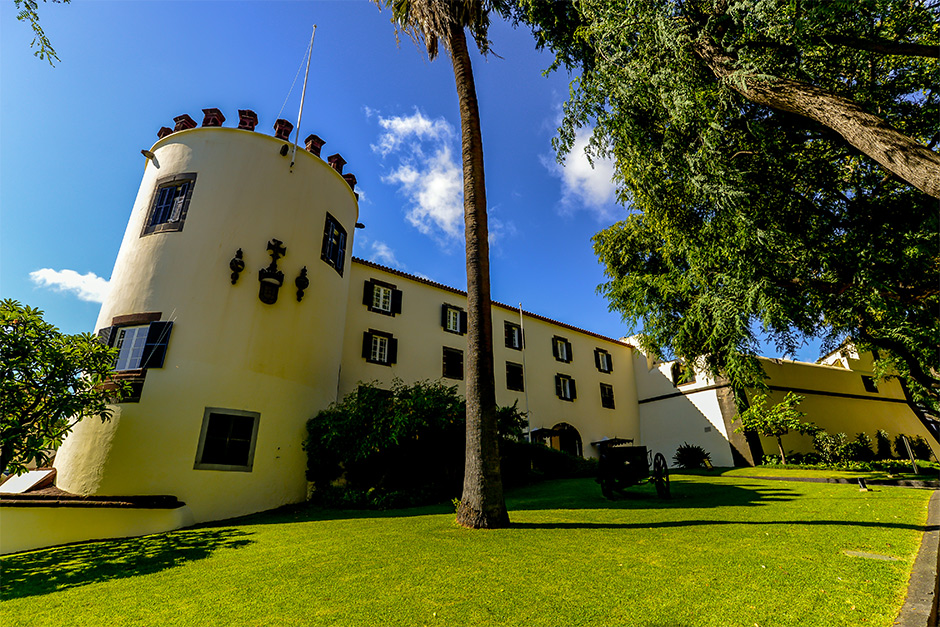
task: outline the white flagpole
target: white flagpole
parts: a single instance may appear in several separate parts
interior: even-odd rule
[[[531,442],[531,420],[529,410],[529,401],[527,379],[527,368],[525,356],[524,325],[522,304],[519,302],[520,328],[520,335],[523,365],[523,381],[525,393],[525,405],[527,425],[527,432],[526,436],[529,442]]]
[[[309,72],[310,59],[312,55],[312,50],[316,29],[316,25],[313,25],[313,30],[308,50],[308,56],[305,73],[305,77],[303,85],[301,99],[298,116],[297,125],[295,129],[295,138],[292,151],[290,168],[292,168],[294,164],[297,148],[299,136],[299,131],[301,122],[306,89]]]

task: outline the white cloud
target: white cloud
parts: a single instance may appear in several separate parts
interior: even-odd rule
[[[426,117],[418,109],[410,116],[395,116],[384,118],[375,111],[367,108],[366,111],[367,117],[376,116],[380,125],[386,132],[381,135],[377,144],[371,145],[372,150],[384,157],[393,152],[399,150],[406,140],[429,141],[440,142],[450,140],[454,135],[454,128],[443,118],[432,120]],[[420,148],[420,144],[412,144],[412,150],[416,147]]]
[[[463,224],[462,165],[454,156],[455,131],[444,118],[430,119],[417,110],[410,116],[396,116],[385,118],[370,109],[367,114],[376,117],[384,131],[372,148],[374,152],[392,161],[391,170],[381,179],[384,183],[396,185],[409,201],[406,219],[422,233],[443,241],[450,239],[462,239]]]
[[[401,267],[400,263],[397,259],[393,250],[386,244],[380,241],[374,241],[371,246],[372,252],[370,257],[370,261],[393,267]]]
[[[547,157],[542,158],[543,165],[554,175],[560,178],[562,183],[562,194],[561,205],[563,209],[569,212],[584,208],[594,213],[601,219],[607,219],[614,215],[616,195],[616,188],[612,180],[614,173],[614,160],[606,157],[593,159],[593,167],[585,152],[589,142],[592,130],[583,128],[577,131],[573,145],[564,165],[559,165],[553,158]]]
[[[81,300],[89,302],[103,303],[109,292],[109,283],[106,279],[99,277],[92,272],[82,275],[73,270],[54,270],[50,268],[44,268],[31,272],[29,276],[33,283],[41,287],[48,287],[59,292],[73,293]]]

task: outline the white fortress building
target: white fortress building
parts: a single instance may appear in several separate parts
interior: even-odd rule
[[[219,109],[205,109],[201,126],[186,114],[175,119],[175,128],[162,128],[151,150],[111,278],[111,292],[95,325],[101,340],[119,349],[117,376],[129,383],[134,393],[115,407],[111,421],[87,419],[77,425],[56,454],[56,488],[74,496],[72,505],[124,499],[126,507],[45,507],[13,498],[0,499],[3,518],[2,553],[102,537],[140,535],[269,509],[306,499],[304,438],[307,420],[366,381],[441,379],[463,391],[466,318],[465,292],[350,256],[359,213],[354,174],[344,174],[342,156],[319,157],[324,141],[313,134],[297,150],[288,138],[293,125],[278,119],[273,137],[254,131],[258,119],[252,111],[240,110],[237,128],[222,126],[225,119]],[[672,364],[649,360],[627,343],[495,302],[492,309],[497,403],[527,409],[531,430],[548,445],[588,458],[598,455],[591,442],[626,437],[670,458],[683,442],[704,446],[716,467],[759,463],[761,444],[734,433],[735,408],[728,383],[700,377],[680,384]],[[871,364],[856,355],[819,364],[767,361],[775,398],[791,388],[806,396],[807,417],[833,432],[888,431],[927,437],[937,452],[936,441],[905,403],[896,381],[871,384]],[[160,507],[137,507],[132,497],[173,496]],[[805,451],[808,443],[792,439],[787,447]]]

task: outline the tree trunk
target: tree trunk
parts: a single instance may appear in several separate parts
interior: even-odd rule
[[[735,60],[705,36],[694,43],[695,52],[709,67],[717,78],[726,80],[729,86],[752,102],[809,118],[837,132],[850,144],[879,163],[884,169],[923,192],[935,198],[940,198],[940,155],[899,132],[882,119],[867,112],[854,101],[821,88],[794,80],[773,77],[767,78],[743,75],[734,76]]]
[[[479,113],[470,59],[462,26],[452,25],[449,32],[449,49],[451,53],[460,108],[464,191],[468,313],[466,369],[466,455],[463,494],[457,513],[457,523],[470,528],[498,528],[508,526],[509,520],[502,488],[496,419],[496,407],[489,272],[488,236],[482,142]]]
[[[786,465],[786,460],[784,450],[782,443],[782,440],[780,436],[775,436],[778,444],[778,448],[781,458],[781,465]]]

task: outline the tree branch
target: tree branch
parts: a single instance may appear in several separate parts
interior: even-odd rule
[[[709,37],[701,37],[693,43],[695,52],[708,66],[716,77],[726,81],[730,87],[752,102],[808,118],[836,131],[850,144],[879,163],[883,168],[930,196],[940,199],[940,156],[895,129],[882,119],[863,110],[856,102],[818,87],[789,79],[735,74],[735,58],[722,50]]]

